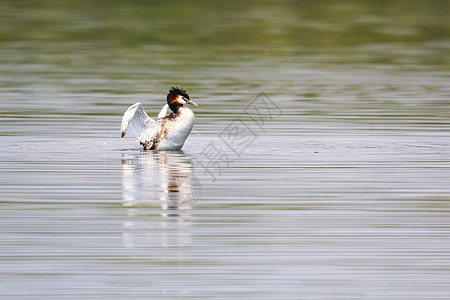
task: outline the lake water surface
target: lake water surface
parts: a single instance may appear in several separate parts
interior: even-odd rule
[[[0,6],[0,299],[120,298],[243,299],[447,299],[450,292],[450,138],[449,7],[447,1],[415,2],[398,0],[386,2],[335,1],[227,2],[222,4],[197,1],[187,4],[171,2],[70,2],[1,1]],[[133,138],[120,139],[120,118],[129,105],[141,101],[149,114],[155,116],[164,104],[167,90],[174,85],[184,87],[197,104],[195,128],[181,152],[144,152]]]

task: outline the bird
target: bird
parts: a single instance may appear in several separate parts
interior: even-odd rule
[[[195,120],[195,116],[192,110],[185,105],[199,106],[191,100],[186,90],[176,87],[172,87],[167,95],[167,104],[165,104],[156,118],[150,118],[145,111],[141,103],[135,103],[127,109],[123,116],[121,124],[121,138],[128,134],[136,138],[144,148],[144,150],[181,150],[194,125]],[[167,115],[168,107],[173,112]]]

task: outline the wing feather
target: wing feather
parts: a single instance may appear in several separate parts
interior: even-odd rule
[[[157,134],[161,126],[161,124],[150,118],[144,110],[141,103],[136,103],[128,108],[124,115],[122,119],[121,128],[121,137],[125,136],[127,133],[136,138],[142,143],[147,143],[153,140]]]
[[[166,116],[168,109],[169,105],[167,104],[165,104],[158,115],[157,118],[164,118]]]

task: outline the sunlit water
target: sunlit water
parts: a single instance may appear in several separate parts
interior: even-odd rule
[[[449,225],[450,177],[449,50],[446,5],[437,3],[426,7],[395,0],[389,12],[383,5],[334,3],[330,6],[312,3],[299,7],[289,3],[250,5],[236,3],[214,6],[196,2],[185,8],[183,15],[166,18],[172,7],[161,4],[113,4],[106,6],[61,5],[50,1],[47,6],[0,4],[4,12],[0,58],[0,204],[0,297],[6,299],[114,298],[257,299],[446,299],[450,293],[450,234]],[[163,105],[166,92],[173,85],[183,86],[198,104],[196,126],[181,152],[144,152],[134,138],[119,138],[121,116],[128,106],[139,101],[153,117]],[[176,20],[185,22],[186,32],[176,25]]]

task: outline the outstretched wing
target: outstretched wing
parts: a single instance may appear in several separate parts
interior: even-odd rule
[[[157,118],[164,118],[166,116],[168,109],[169,105],[167,104],[165,104],[158,115]]]
[[[142,143],[147,143],[153,140],[162,125],[149,117],[144,110],[141,103],[136,103],[128,108],[124,115],[122,119],[121,128],[121,137],[125,136],[127,133],[138,139]]]

